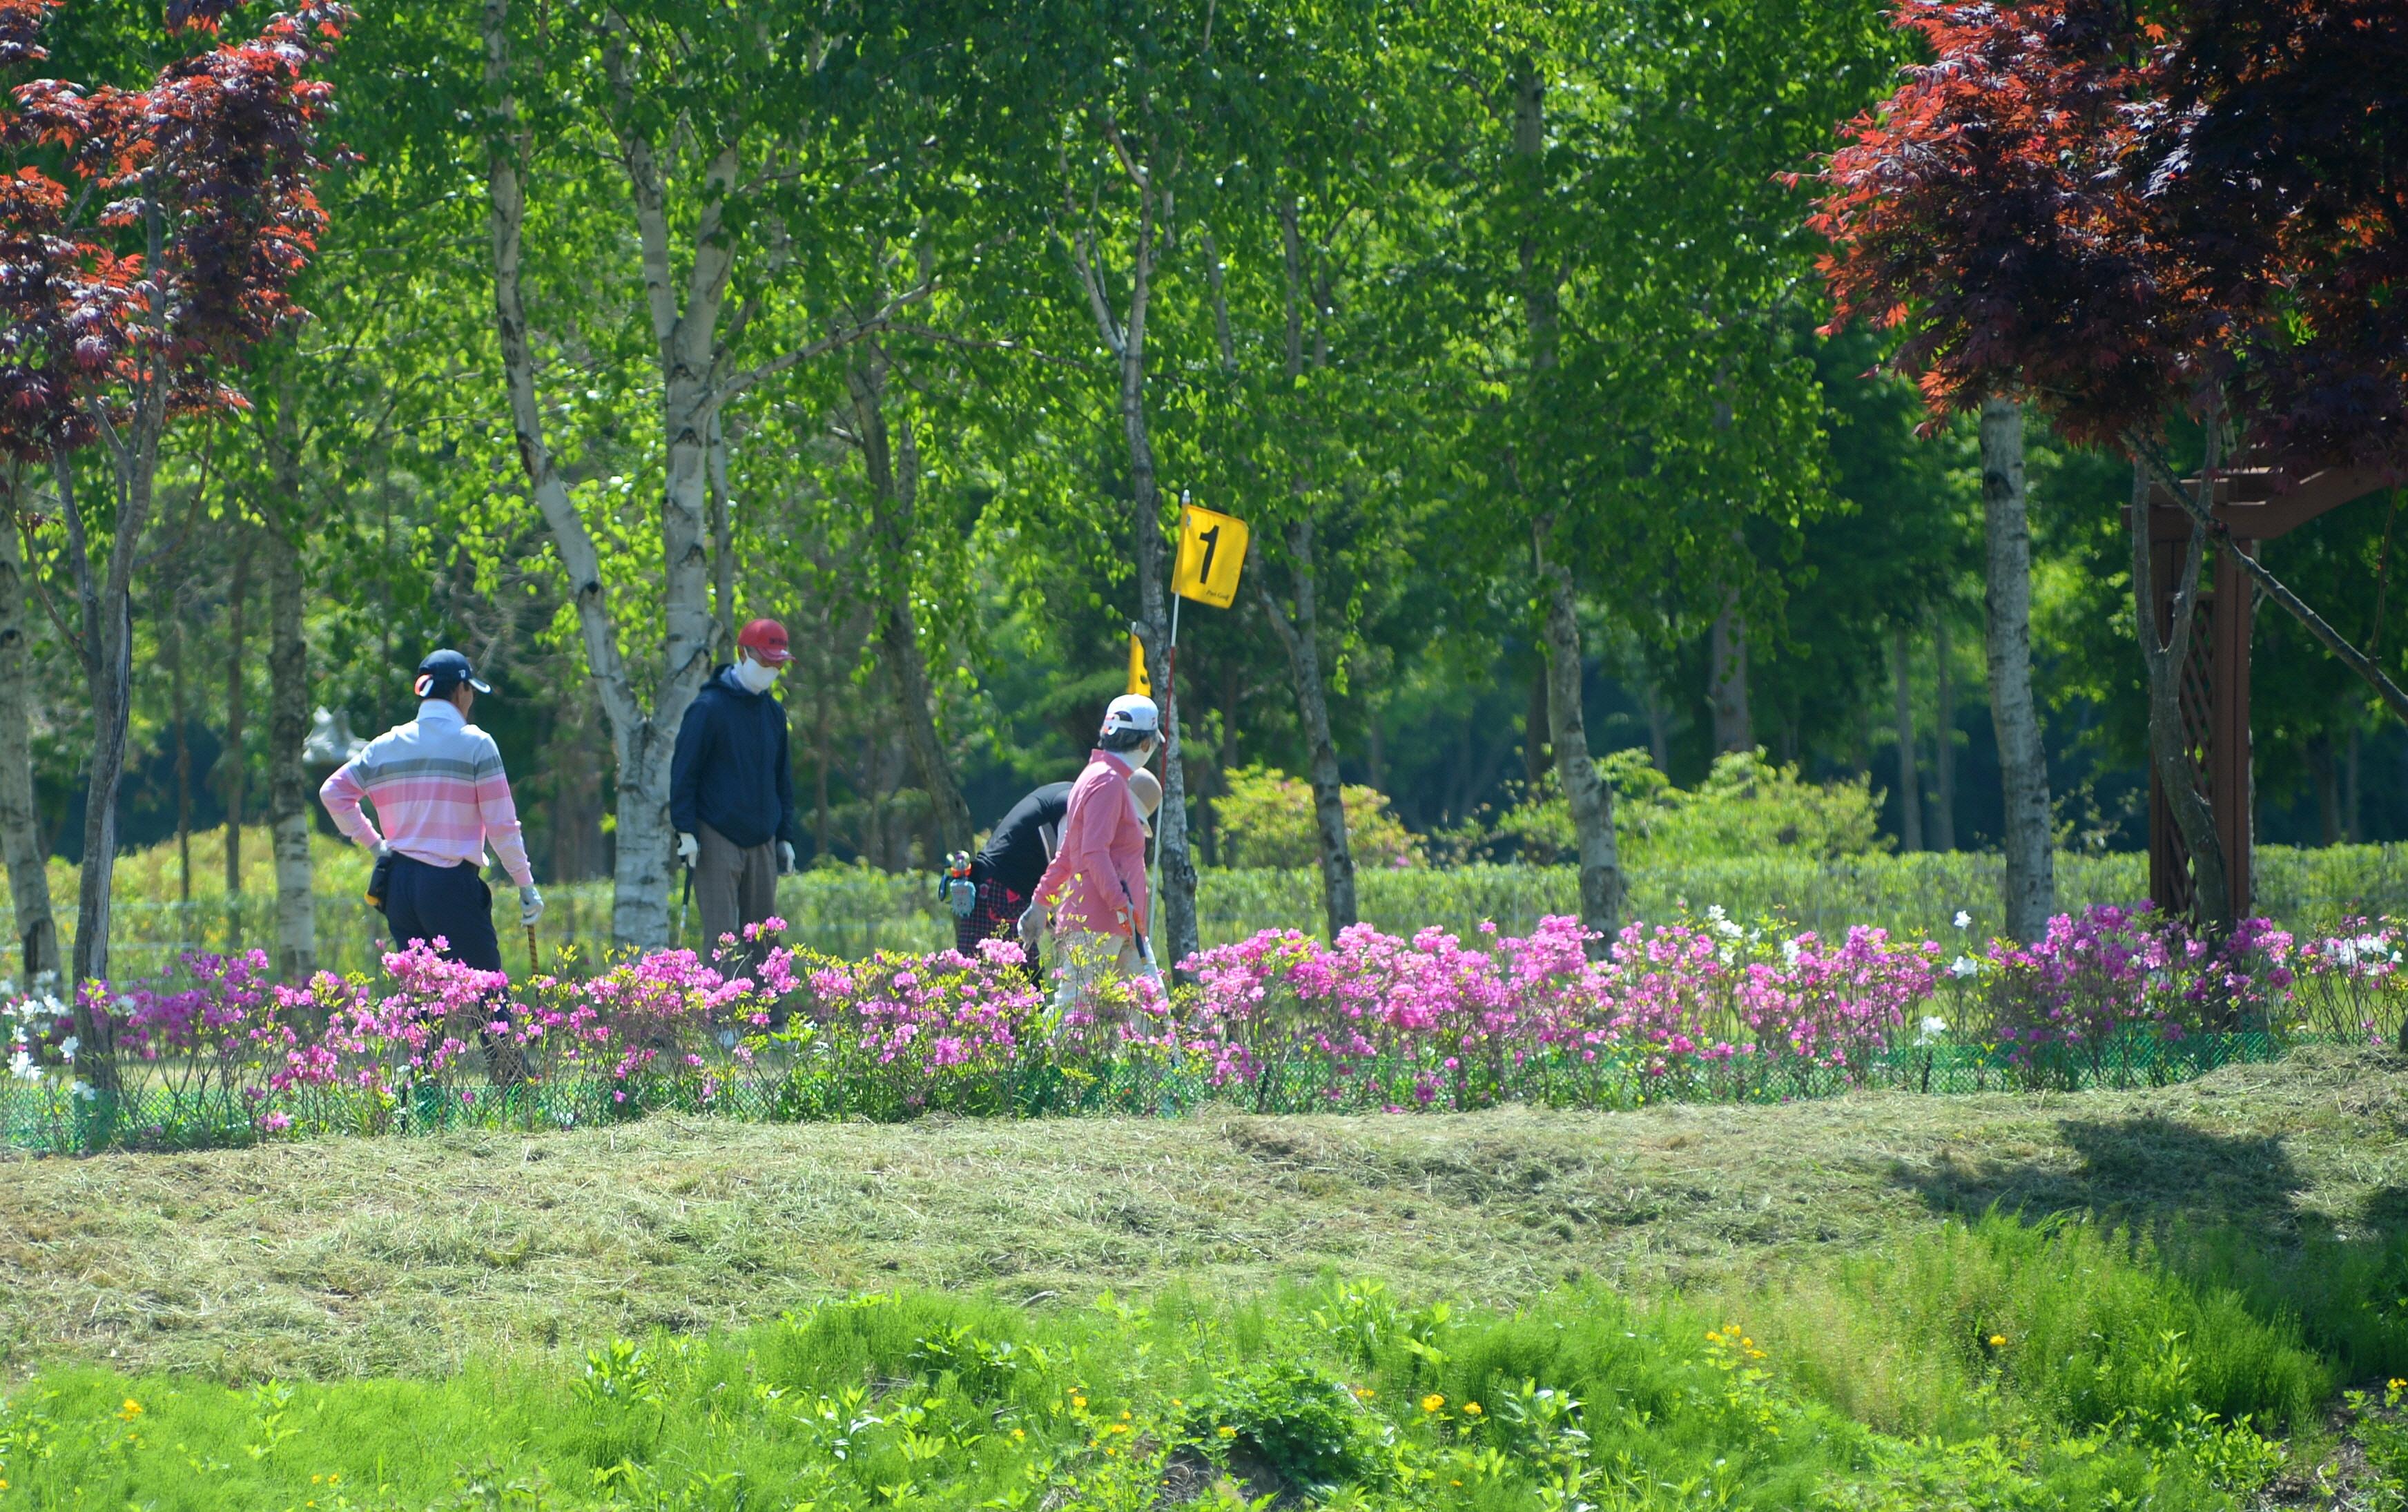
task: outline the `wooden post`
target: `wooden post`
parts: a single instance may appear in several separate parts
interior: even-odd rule
[[[2207,747],[2211,802],[2227,862],[2235,919],[2249,917],[2253,905],[2254,790],[2250,714],[2252,631],[2254,621],[2254,585],[2235,558],[2237,551],[2256,551],[2256,542],[2235,541],[2218,547],[2214,554],[2214,618],[2207,629],[2213,641],[2210,656],[2211,684]]]
[[[2193,769],[2210,801],[2228,864],[2235,915],[2247,917],[2254,904],[2254,787],[2250,719],[2251,648],[2256,587],[2236,557],[2342,504],[2389,486],[2382,475],[2366,469],[2294,467],[2242,468],[2218,476],[2214,500],[2214,516],[2230,530],[2230,541],[2213,541],[2182,691],[2184,723],[2192,745]],[[2150,806],[2150,896],[2168,913],[2191,913],[2193,900],[2188,859],[2153,771]],[[2160,632],[2171,624],[2172,594],[2192,519],[2160,484],[2152,501],[2150,521]]]

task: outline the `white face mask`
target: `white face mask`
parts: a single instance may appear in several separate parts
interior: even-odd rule
[[[776,681],[779,675],[779,669],[762,664],[746,657],[734,664],[734,676],[745,689],[755,694],[766,692]]]

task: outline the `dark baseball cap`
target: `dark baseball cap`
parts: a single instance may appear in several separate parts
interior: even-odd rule
[[[440,649],[430,654],[419,664],[414,684],[415,690],[421,698],[440,697],[446,695],[464,683],[480,694],[492,693],[491,687],[477,677],[471,664],[465,655],[455,650]]]

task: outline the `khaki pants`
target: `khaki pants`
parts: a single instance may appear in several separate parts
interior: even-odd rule
[[[1051,943],[1055,964],[1055,1005],[1065,1011],[1082,1006],[1104,1016],[1117,1016],[1117,1011],[1101,1001],[1099,990],[1112,981],[1151,974],[1133,936],[1111,936],[1082,930],[1056,931]]]
[[[706,823],[697,828],[699,851],[694,871],[694,888],[704,937],[701,954],[706,962],[723,950],[720,936],[732,933],[738,940],[731,959],[757,960],[758,952],[745,948],[742,940],[743,926],[766,919],[774,912],[777,862],[775,839],[752,847],[739,847]]]

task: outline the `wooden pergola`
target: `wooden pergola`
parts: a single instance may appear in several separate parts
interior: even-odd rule
[[[2210,807],[2229,863],[2235,916],[2247,916],[2253,900],[2254,792],[2250,724],[2250,658],[2257,588],[2233,554],[2256,555],[2258,547],[2342,505],[2391,486],[2391,481],[2376,469],[2334,468],[2314,471],[2278,492],[2278,469],[2258,468],[2229,470],[2215,478],[2212,512],[2229,535],[2211,537],[2189,653],[2180,684],[2180,705],[2191,770]],[[2190,858],[2152,762],[2149,829],[2150,896],[2166,912],[2189,914],[2195,904]],[[2160,636],[2170,630],[2183,555],[2193,530],[2193,518],[2162,482],[2152,493],[2149,522]]]

